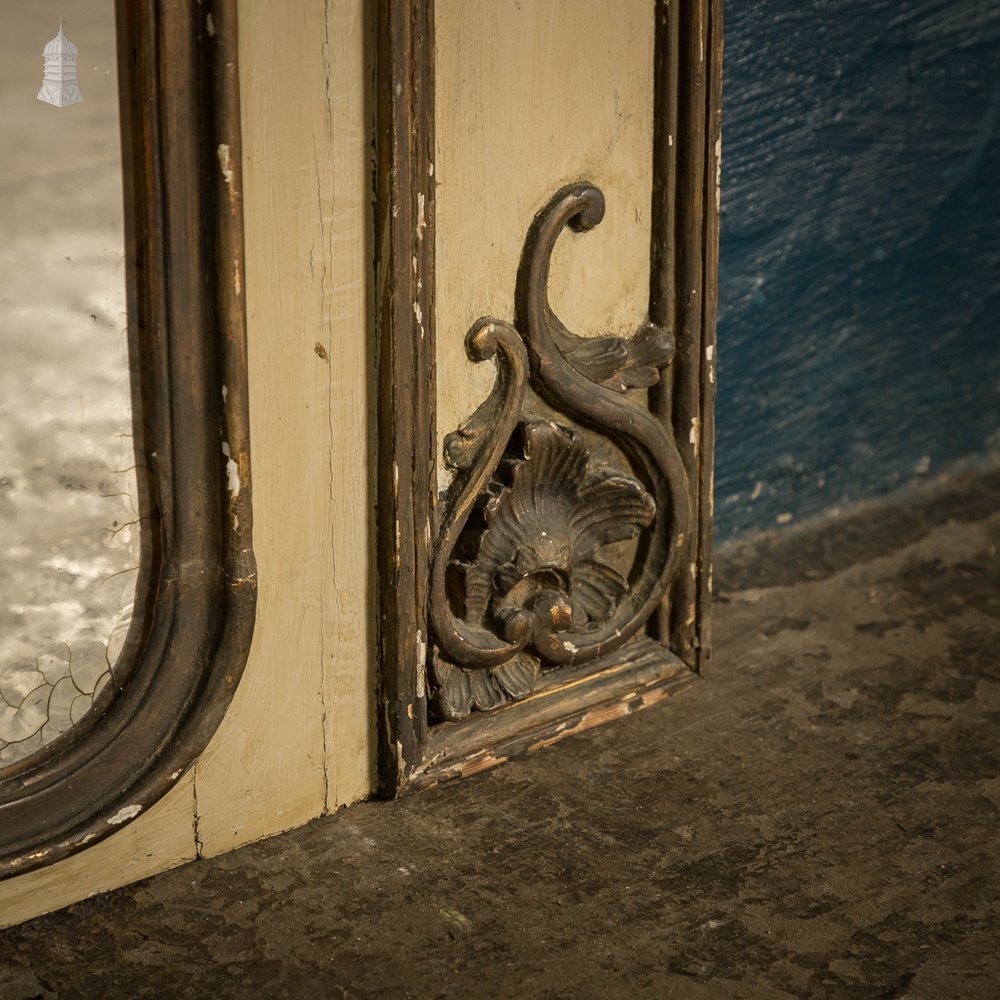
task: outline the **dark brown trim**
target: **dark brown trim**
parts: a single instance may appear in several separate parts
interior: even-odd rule
[[[665,330],[676,331],[678,306],[675,290],[678,233],[674,221],[677,202],[678,76],[680,65],[680,4],[657,2],[654,8],[653,166],[652,179],[649,319]],[[673,420],[673,378],[663,378],[649,393],[650,409],[667,425]],[[670,602],[664,601],[651,622],[652,631],[667,645],[671,641]]]
[[[380,793],[392,796],[404,786],[413,767],[419,764],[427,727],[426,693],[427,603],[430,540],[434,533],[435,391],[434,282],[433,72],[434,58],[433,0],[394,0],[377,5],[376,104],[376,331],[378,366],[378,505],[377,510],[380,692],[378,721]]]
[[[121,682],[85,721],[49,746],[0,775],[0,879],[47,865],[115,832],[171,789],[203,750],[226,710],[244,666],[253,629],[256,577],[252,548],[243,263],[236,0],[207,0],[196,6],[181,0],[118,0],[119,73],[122,117],[129,339],[133,370],[133,410],[142,522],[142,576],[133,627],[118,665]]]
[[[431,727],[424,748],[425,761],[412,775],[407,791],[425,788],[454,778],[468,776],[503,762],[518,753],[547,746],[592,727],[632,713],[682,691],[697,681],[697,676],[677,657],[665,653],[659,644],[647,639],[633,644],[601,661],[554,672],[552,682],[520,701],[493,712],[474,714],[459,722],[441,723]]]
[[[704,263],[704,308],[702,325],[701,424],[699,523],[697,558],[698,587],[696,620],[697,668],[700,674],[709,666],[712,657],[711,608],[713,570],[712,538],[714,522],[714,475],[717,350],[716,322],[718,295],[719,239],[721,186],[723,56],[723,2],[717,0],[709,5],[707,89],[704,115],[707,126],[703,247]]]
[[[379,353],[379,490],[378,547],[380,618],[380,791],[387,796],[479,770],[522,750],[549,743],[686,687],[707,661],[709,595],[717,240],[716,168],[721,74],[721,0],[655,3],[655,115],[649,323],[676,336],[676,354],[669,379],[650,393],[650,407],[677,439],[688,481],[694,522],[683,543],[680,570],[662,609],[649,623],[656,641],[641,637],[587,666],[566,666],[549,684],[506,706],[429,726],[427,713],[428,593],[431,539],[438,537],[434,490],[437,456],[434,422],[433,255],[433,0],[396,0],[379,6],[377,141],[377,314]],[[536,368],[545,359],[531,355]]]
[[[689,478],[693,511],[700,511],[702,446],[703,440],[701,377],[703,350],[703,322],[706,310],[704,244],[707,63],[708,54],[707,37],[709,0],[694,0],[678,5],[659,0],[657,10],[667,9],[679,22],[679,47],[676,79],[667,81],[665,66],[657,86],[658,93],[671,86],[677,92],[677,133],[674,139],[677,164],[677,188],[670,219],[664,219],[664,225],[674,225],[677,258],[671,282],[676,303],[677,351],[673,368],[672,415],[674,432]],[[697,578],[687,567],[696,566],[700,525],[689,537],[685,568],[679,573],[669,599],[670,623],[670,647],[693,669],[697,667]]]

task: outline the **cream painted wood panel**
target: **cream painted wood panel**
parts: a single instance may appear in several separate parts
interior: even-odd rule
[[[326,99],[331,125],[326,162],[336,165],[329,175],[332,186],[332,217],[323,221],[330,267],[323,283],[323,313],[328,325],[330,372],[330,487],[332,536],[324,592],[324,690],[326,711],[327,809],[333,809],[368,796],[376,785],[375,694],[377,680],[374,619],[375,583],[375,509],[374,284],[373,136],[374,82],[374,6],[352,0],[333,4],[328,22]]]
[[[373,784],[373,674],[369,612],[371,593],[370,410],[371,338],[369,325],[371,101],[369,25],[356,0],[289,0],[240,0],[240,47],[244,151],[244,195],[255,538],[260,584],[257,625],[247,668],[228,715],[201,760],[165,799],[115,836],[56,866],[0,883],[0,926],[11,924],[205,855],[218,853],[305,822],[330,808],[368,796]]]
[[[329,367],[314,347],[330,348],[323,315],[323,277],[330,264],[324,257],[323,214],[329,211],[326,178],[333,165],[321,162],[329,146],[329,116],[326,112],[326,26],[317,16],[318,5],[301,2],[283,5],[280,16],[267,0],[249,0],[240,6],[240,55],[244,158],[244,204],[254,530],[259,586],[256,627],[247,670],[217,735],[199,762],[196,773],[201,850],[213,855],[319,816],[325,805],[323,670],[324,579],[331,540]]]
[[[473,412],[492,386],[494,367],[467,362],[462,341],[469,326],[482,315],[512,320],[516,272],[526,231],[537,210],[564,184],[586,179],[604,191],[608,213],[599,228],[585,235],[563,234],[554,254],[550,289],[553,308],[575,334],[632,333],[644,317],[648,305],[654,25],[652,0],[436,0],[436,161],[437,427],[440,440]]]
[[[179,780],[176,786],[145,815],[138,818],[115,835],[87,850],[54,865],[0,883],[0,928],[20,922],[107,890],[131,883],[195,859],[193,778],[190,773]]]

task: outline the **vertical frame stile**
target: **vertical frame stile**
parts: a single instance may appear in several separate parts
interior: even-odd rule
[[[707,74],[708,85],[704,116],[707,123],[704,223],[704,311],[702,343],[701,400],[702,421],[699,483],[700,487],[698,549],[697,640],[697,668],[701,673],[711,662],[712,537],[714,518],[714,467],[716,376],[717,356],[716,315],[717,311],[721,182],[722,128],[723,4],[717,1],[709,6],[708,50],[710,61]]]
[[[433,0],[396,0],[378,5],[376,69],[376,332],[378,363],[378,575],[379,653],[381,686],[379,719],[380,793],[395,796],[420,760],[427,727],[426,695],[427,591],[430,542],[434,529],[434,290],[433,69],[434,57]]]
[[[701,509],[700,460],[703,425],[701,382],[701,361],[703,350],[703,320],[708,307],[704,289],[705,139],[707,100],[708,0],[687,0],[678,11],[680,36],[677,85],[678,100],[677,157],[677,196],[673,204],[677,251],[674,284],[676,304],[676,354],[673,369],[672,415],[674,432],[690,481],[692,511],[697,525]],[[697,562],[699,525],[685,542],[687,552],[670,595],[670,648],[693,669],[697,666]]]
[[[653,160],[651,201],[650,288],[649,319],[666,330],[677,330],[677,304],[674,288],[677,259],[677,231],[674,218],[677,199],[678,74],[680,65],[680,0],[655,0],[653,126]],[[671,379],[663,378],[650,392],[650,408],[668,427],[673,421],[673,388]],[[660,608],[651,622],[656,635],[665,646],[670,640],[670,604],[667,600]]]

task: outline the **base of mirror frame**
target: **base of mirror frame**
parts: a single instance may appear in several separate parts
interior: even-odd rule
[[[477,712],[458,722],[440,722],[429,729],[425,747],[425,762],[413,771],[404,792],[423,790],[460,777],[467,777],[507,762],[512,757],[552,745],[566,738],[656,704],[691,687],[700,676],[661,644],[645,637],[593,664],[550,672],[551,681],[521,701],[485,713]]]

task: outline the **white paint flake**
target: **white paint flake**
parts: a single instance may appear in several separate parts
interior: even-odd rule
[[[113,816],[106,821],[110,825],[119,825],[128,821],[136,817],[143,809],[142,805],[138,804],[134,804],[122,808]]]
[[[217,148],[217,155],[224,180],[228,184],[232,184],[233,172],[231,158],[228,144],[222,142]]]
[[[227,472],[228,488],[231,498],[236,499],[239,495],[241,486],[237,463],[230,456],[230,447],[228,441],[222,441],[222,452],[227,460],[226,468]]]
[[[416,695],[417,699],[421,699],[425,697],[426,689],[426,666],[427,644],[421,629],[416,632],[416,652],[417,656],[416,665]]]
[[[418,214],[417,212],[416,234],[418,241],[422,240],[424,232],[426,228],[425,207],[425,196],[423,192],[418,192],[417,196]]]
[[[697,446],[700,427],[700,419],[697,417],[692,417],[689,435],[689,443],[694,446]]]

